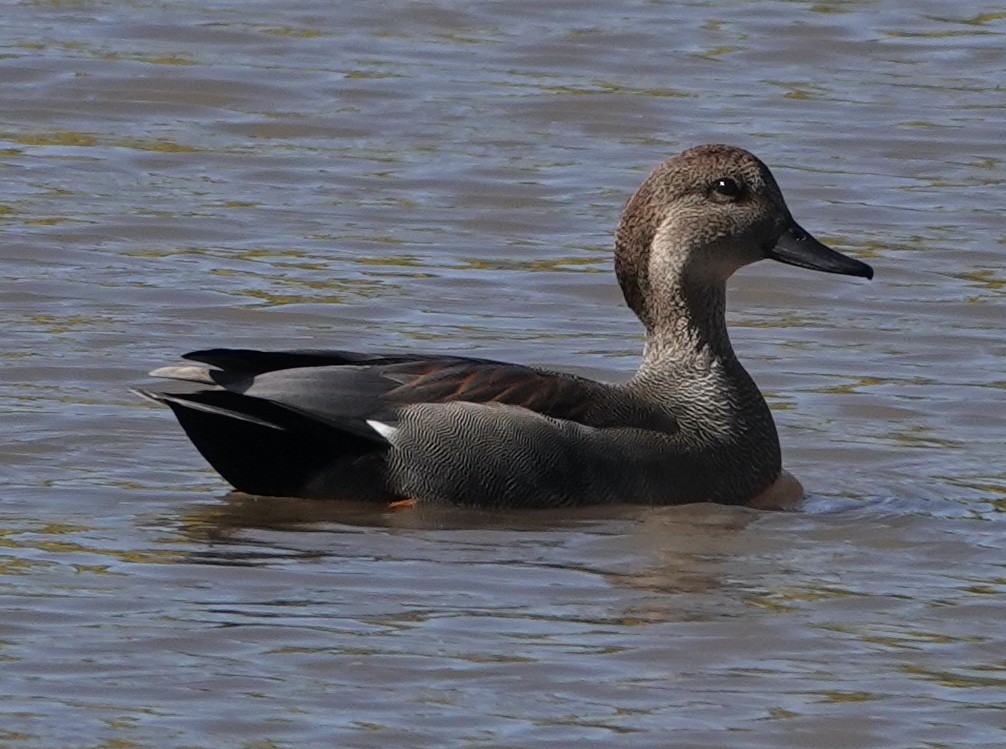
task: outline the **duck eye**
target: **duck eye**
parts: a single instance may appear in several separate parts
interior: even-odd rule
[[[722,196],[729,198],[736,198],[740,196],[743,190],[741,183],[732,178],[727,177],[718,179],[713,185],[713,191]]]

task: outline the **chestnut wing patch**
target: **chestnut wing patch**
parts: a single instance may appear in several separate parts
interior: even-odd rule
[[[456,401],[479,403],[497,403],[518,406],[555,418],[580,420],[594,404],[596,397],[605,386],[570,375],[546,372],[523,366],[489,361],[461,359],[428,359],[382,367],[382,376],[398,384],[384,394],[388,405],[405,405],[415,403],[442,403]]]

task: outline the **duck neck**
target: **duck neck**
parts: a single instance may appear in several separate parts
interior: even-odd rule
[[[743,497],[754,493],[775,479],[781,469],[781,456],[777,432],[768,406],[755,383],[736,357],[730,342],[725,321],[725,283],[713,285],[677,286],[651,298],[644,321],[646,325],[646,344],[640,368],[629,384],[629,388],[672,414],[680,426],[677,439],[687,452],[702,456],[727,484],[714,491]]]
[[[651,299],[643,319],[646,335],[642,368],[655,370],[670,369],[676,370],[693,364],[703,369],[713,362],[738,364],[729,337],[725,320],[726,292],[724,283],[697,285],[676,285]]]

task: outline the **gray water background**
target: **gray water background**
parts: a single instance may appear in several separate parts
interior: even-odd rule
[[[972,2],[304,2],[79,1],[7,2],[0,13],[0,404],[0,747],[57,747],[999,747],[1006,745],[1004,379],[1006,7]],[[622,203],[655,163],[686,146],[713,141],[749,147],[772,166],[797,220],[826,242],[875,265],[873,283],[764,263],[739,273],[730,288],[733,345],[773,405],[788,465],[810,492],[796,514],[704,506],[534,514],[416,511],[237,497],[199,458],[169,414],[129,395],[151,369],[202,346],[318,346],[460,352],[557,367],[615,381],[633,372],[642,342],[611,273],[611,235]]]

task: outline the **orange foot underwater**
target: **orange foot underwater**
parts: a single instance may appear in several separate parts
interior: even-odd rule
[[[408,498],[400,500],[389,502],[388,509],[393,510],[398,510],[410,508],[417,506],[419,503],[417,499],[413,498]]]

